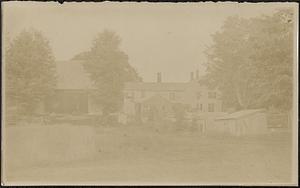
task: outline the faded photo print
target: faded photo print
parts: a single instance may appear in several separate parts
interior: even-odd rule
[[[282,185],[298,185],[298,39],[298,3],[180,3],[114,2],[89,3],[85,2],[19,2],[2,2],[2,157],[1,161],[2,185]]]

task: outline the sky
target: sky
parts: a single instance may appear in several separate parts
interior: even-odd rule
[[[13,38],[23,30],[33,28],[42,32],[49,41],[57,61],[68,60],[80,52],[87,51],[91,47],[93,39],[98,33],[106,29],[115,32],[122,40],[120,48],[129,56],[129,62],[137,71],[142,77],[144,81],[156,81],[156,72],[162,72],[162,81],[169,82],[187,82],[190,78],[190,72],[198,70],[202,73],[206,71],[203,65],[206,61],[205,55],[203,51],[212,44],[212,34],[220,30],[224,20],[229,16],[238,15],[242,17],[253,17],[265,14],[272,14],[276,9],[289,6],[289,3],[175,3],[115,3],[111,2],[93,3],[67,3],[61,4],[54,2],[4,2],[2,7],[3,15],[3,30],[4,38]]]

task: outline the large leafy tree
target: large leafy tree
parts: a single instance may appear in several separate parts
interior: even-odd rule
[[[124,86],[124,83],[130,81],[140,81],[141,79],[138,75],[134,68],[129,65],[128,61],[128,57],[119,47],[121,41],[119,37],[113,32],[106,30],[97,35],[90,50],[77,55],[74,59],[82,60],[84,68],[89,74],[91,79],[94,83],[97,89],[94,95],[94,97],[99,106],[101,106],[104,114],[115,112],[121,107],[122,103],[123,95],[122,91]]]
[[[288,110],[292,107],[293,53],[293,10],[285,9],[277,12],[271,16],[264,16],[247,19],[236,17],[229,17],[225,22],[221,30],[213,35],[213,45],[208,48],[206,53],[208,58],[207,69],[207,73],[204,80],[214,87],[218,87],[222,92],[225,105],[242,109],[260,107],[268,107],[272,106],[282,110]]]
[[[11,109],[13,107],[19,112],[25,114],[32,114],[39,103],[48,95],[52,92],[55,86],[56,80],[55,63],[53,54],[48,41],[46,39],[40,32],[33,30],[28,31],[24,30],[7,45],[5,56],[5,86],[6,106]]]

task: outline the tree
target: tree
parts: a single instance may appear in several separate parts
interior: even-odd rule
[[[121,107],[122,103],[123,96],[122,92],[125,82],[132,81],[140,81],[141,79],[138,75],[134,68],[129,65],[128,61],[128,57],[119,47],[121,41],[119,37],[114,33],[110,31],[105,30],[97,35],[90,50],[88,52],[84,52],[74,57],[74,59],[78,59],[83,61],[83,65],[86,71],[88,72],[91,79],[94,83],[97,89],[97,91],[94,96],[95,99],[99,106],[101,106],[103,111],[104,115],[106,115],[112,112],[115,112]]]
[[[291,109],[292,105],[293,81],[293,65],[294,43],[294,34],[293,11],[289,9],[282,9],[274,14],[273,16],[266,16],[265,19],[255,19],[259,26],[261,32],[255,29],[252,32],[255,37],[251,38],[253,49],[251,57],[254,66],[256,66],[258,70],[259,80],[262,83],[265,90],[265,94],[258,97],[258,101],[262,101],[266,106],[273,106],[285,111]]]
[[[293,10],[285,9],[277,12],[271,16],[264,16],[247,19],[236,17],[229,17],[225,22],[221,30],[213,35],[213,45],[208,48],[206,52],[208,58],[207,69],[207,73],[204,81],[213,87],[218,87],[223,94],[223,99],[228,107],[235,107],[240,109],[275,106],[282,110],[290,109],[292,104],[293,52]]]
[[[241,83],[238,82],[244,79],[237,78],[241,75],[241,66],[244,61],[246,57],[246,45],[245,47],[247,33],[246,30],[248,24],[248,20],[237,17],[229,17],[225,22],[221,30],[213,35],[213,39],[214,43],[211,47],[207,49],[206,53],[209,61],[207,65],[207,73],[205,78],[208,83],[214,87],[216,86],[222,91],[223,95],[223,99],[226,105],[239,107],[244,105],[240,97],[238,97],[238,93],[241,97],[241,86],[245,86]],[[235,92],[235,95],[231,94]]]
[[[24,30],[8,44],[5,55],[5,86],[6,106],[9,108],[15,107],[19,113],[32,114],[39,102],[40,102],[53,91],[56,82],[55,63],[53,55],[49,43],[41,33],[35,30],[27,31]]]

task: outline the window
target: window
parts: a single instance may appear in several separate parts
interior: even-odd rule
[[[208,103],[208,112],[214,112],[214,104],[210,103],[209,105]]]
[[[173,92],[169,94],[169,96],[170,100],[174,100],[175,98],[175,93]]]
[[[208,92],[208,98],[216,98],[216,92]]]
[[[141,91],[141,98],[144,98],[145,96],[145,91]]]
[[[131,98],[131,94],[129,92],[125,92],[125,94],[124,92],[125,98]]]
[[[197,92],[196,94],[196,98],[199,100],[200,99],[202,95],[201,96],[201,92]]]
[[[196,107],[197,111],[202,111],[203,109],[203,105],[198,103],[197,102],[197,106]]]
[[[130,99],[134,99],[134,92],[126,92],[125,94],[126,98]]]

